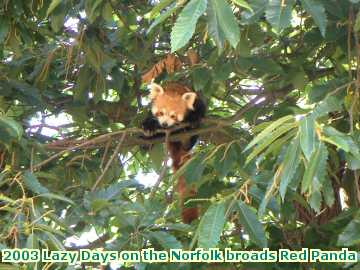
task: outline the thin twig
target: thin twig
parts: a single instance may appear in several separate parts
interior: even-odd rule
[[[107,143],[105,147],[105,150],[101,161],[100,168],[103,172],[104,162],[105,164],[105,159],[107,155],[109,149],[112,141],[112,139],[110,138]]]
[[[39,163],[34,166],[34,170],[36,170],[40,168],[46,164],[57,158],[70,151],[76,150],[88,145],[95,143],[116,135],[130,133],[140,132],[143,130],[136,128],[131,128],[129,129],[125,129],[114,132],[101,135],[90,140],[88,140],[81,144],[69,147],[67,149],[63,150],[58,153]]]
[[[108,161],[103,171],[96,181],[94,185],[91,190],[93,192],[94,192],[96,188],[110,167],[112,163],[118,154],[120,150],[120,148],[125,138],[127,133],[125,131],[122,135],[122,136],[111,157]]]

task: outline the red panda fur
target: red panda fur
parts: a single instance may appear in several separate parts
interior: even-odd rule
[[[199,212],[197,207],[187,207],[183,204],[187,201],[185,200],[192,198],[196,196],[196,188],[187,186],[185,177],[182,174],[177,180],[176,190],[178,194],[181,210],[182,221],[188,224],[199,217]],[[178,170],[184,163],[191,158],[190,152],[184,150],[176,143],[169,142],[167,146],[168,147],[169,155],[172,160],[172,166],[174,175]]]
[[[200,99],[198,95],[187,87],[179,83],[173,82],[165,84],[163,88],[159,85],[153,84],[150,96],[152,103],[152,110],[151,114],[143,123],[144,130],[149,132],[150,134],[158,129],[164,128],[164,122],[167,128],[173,125],[184,122],[189,123],[191,127],[185,129],[185,131],[198,126],[205,113],[206,109],[205,103]],[[167,143],[169,155],[172,160],[172,164],[173,172],[176,173],[185,162],[191,158],[190,152],[192,147],[196,143],[198,135],[194,135],[189,139],[182,141],[173,141]],[[196,196],[196,189],[187,185],[185,177],[182,174],[177,181],[176,190],[179,196],[182,219],[184,223],[190,223],[199,216],[199,211],[197,207],[187,207],[184,205],[187,200]]]

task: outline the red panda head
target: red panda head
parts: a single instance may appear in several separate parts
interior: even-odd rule
[[[171,83],[167,84],[164,88],[158,84],[152,83],[150,86],[151,91],[150,93],[150,97],[152,101],[152,113],[158,120],[161,126],[165,127],[169,127],[174,125],[183,121],[186,115],[190,110],[194,110],[194,103],[197,97],[196,93],[191,91],[186,87],[180,84],[176,83]]]

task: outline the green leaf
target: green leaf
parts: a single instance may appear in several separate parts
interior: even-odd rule
[[[46,16],[48,17],[54,10],[62,1],[63,0],[52,0],[52,1],[48,8]]]
[[[332,144],[345,151],[345,152],[349,152],[353,155],[359,159],[360,159],[360,148],[358,145],[350,135],[343,133],[330,126],[323,128],[323,132],[324,136],[321,139],[325,141]]]
[[[325,10],[325,9],[322,3],[317,0],[301,0],[302,5],[305,10],[311,15],[316,24],[319,28],[322,35],[323,36],[325,36],[326,31],[327,21]]]
[[[320,212],[322,199],[321,192],[318,190],[314,190],[316,191],[312,191],[310,195],[308,200],[309,202],[309,204],[313,210],[315,210],[316,213],[318,213]],[[318,184],[318,183],[315,178],[312,184]]]
[[[179,15],[172,30],[171,35],[171,51],[174,52],[183,47],[184,47],[191,38],[195,31],[196,24],[200,16],[205,12],[207,5],[207,0],[191,0],[184,8]]]
[[[309,160],[311,155],[313,152],[316,146],[316,140],[315,125],[315,121],[311,116],[307,116],[300,120],[299,132],[300,136],[300,142],[302,150],[307,160]]]
[[[232,168],[234,163],[238,158],[239,160],[239,155],[237,152],[235,143],[231,143],[227,145],[224,145],[224,147],[220,147],[216,152],[214,156],[213,163],[213,167],[216,171],[220,179],[224,178],[229,172]]]
[[[172,249],[180,249],[182,248],[182,244],[172,235],[166,232],[158,231],[154,231],[156,232],[148,232],[147,235],[152,239],[153,239],[161,245],[163,249],[167,250]]]
[[[156,18],[154,17],[163,9],[172,3],[175,0],[163,0],[158,3],[160,4],[158,4],[151,10],[150,15],[150,19]]]
[[[0,45],[4,41],[8,34],[10,29],[10,23],[7,17],[5,16],[1,16],[0,19]]]
[[[250,1],[249,2],[249,6],[250,5],[253,11],[244,10],[241,15],[241,23],[243,23],[249,25],[255,25],[262,17],[263,16],[268,3],[268,0],[252,0]]]
[[[292,115],[288,115],[281,118],[280,118],[273,122],[268,126],[251,141],[243,151],[244,152],[246,151],[252,147],[256,144],[269,136],[273,131],[273,130],[277,128],[283,124],[291,120],[294,120],[294,116]]]
[[[32,233],[31,233],[27,239],[26,246],[26,248],[31,249],[38,249],[39,247],[39,240],[36,234]]]
[[[326,162],[328,154],[326,147],[324,144],[320,142],[317,148],[312,154],[308,163],[305,170],[304,176],[302,181],[301,192],[304,193],[309,191],[311,193],[315,189],[320,190],[320,187],[318,186],[323,184],[326,171]],[[312,182],[317,181],[316,185]]]
[[[346,226],[343,232],[339,235],[337,245],[340,246],[354,246],[360,244],[360,213],[358,213],[354,219]]]
[[[360,169],[360,159],[358,159],[354,156],[352,154],[346,153],[345,154],[346,162],[347,162],[349,169],[354,170],[356,170]]]
[[[209,4],[211,7],[211,14],[213,18],[209,18],[210,24],[209,26],[210,34],[213,35],[214,39],[219,41],[222,37],[222,35],[227,39],[232,47],[235,49],[240,40],[240,29],[235,17],[229,4],[224,0],[209,0]]]
[[[50,17],[51,19],[51,26],[54,31],[55,32],[59,32],[62,28],[64,24],[64,21],[66,14],[65,10],[62,8],[58,8],[52,13]]]
[[[283,169],[281,174],[280,183],[280,187],[279,189],[281,197],[284,200],[286,194],[287,188],[293,177],[300,162],[300,153],[301,155],[300,140],[298,135],[297,137],[293,139],[293,140],[287,149],[287,151],[284,158],[283,165]]]
[[[18,141],[22,138],[23,132],[23,128],[14,120],[8,117],[4,116],[0,116],[0,133],[1,139],[2,141],[10,143],[12,139]]]
[[[193,84],[194,88],[195,91],[199,91],[203,90],[208,82],[211,78],[211,76],[209,76],[209,71],[208,69],[204,67],[199,67],[201,68],[195,68],[192,73]]]
[[[161,144],[157,144],[153,146],[149,152],[149,156],[151,160],[154,167],[154,169],[159,170],[161,169],[162,164],[164,157],[164,152],[163,145]]]
[[[70,203],[71,204],[75,205],[75,202],[68,198],[64,196],[52,193],[43,193],[35,197],[42,197],[50,199],[54,199]]]
[[[47,236],[49,241],[48,242],[52,247],[53,249],[58,250],[65,250],[65,248],[62,242],[62,240],[59,240],[55,235],[48,231],[44,231],[45,235]]]
[[[267,147],[271,145],[275,140],[290,130],[297,126],[297,123],[295,122],[291,123],[287,123],[281,126],[275,130],[271,133],[270,133],[268,137],[264,138],[260,144],[255,147],[251,153],[247,158],[245,164],[247,164],[260,153]]]
[[[326,115],[330,112],[342,110],[342,100],[340,100],[334,96],[329,96],[322,101],[314,108],[312,113],[311,114],[314,118],[315,119]]]
[[[179,6],[175,4],[177,3],[173,3],[167,10],[158,16],[156,18],[150,26],[148,30],[147,29],[146,34],[149,34],[156,26],[160,24],[164,21],[176,11],[179,7]]]
[[[48,189],[46,187],[42,186],[34,174],[29,171],[25,171],[23,174],[23,181],[26,187],[32,191],[33,192],[37,194],[50,193]]]
[[[323,190],[322,189],[324,200],[327,206],[332,207],[335,201],[335,199],[334,190],[332,185],[331,180],[329,177],[325,177],[324,179]]]
[[[231,0],[233,3],[241,7],[248,9],[248,10],[253,12],[253,10],[249,4],[244,0]]]
[[[360,10],[357,14],[356,19],[354,26],[354,30],[355,32],[359,32],[360,30]]]
[[[111,22],[113,18],[113,9],[110,3],[106,2],[108,3],[105,3],[102,9],[102,16],[104,19],[105,20]]]
[[[217,12],[213,4],[213,1],[210,1],[208,5],[207,13],[208,31],[209,35],[214,39],[215,43],[219,50],[220,51],[222,51],[224,46],[225,40],[225,35],[220,25],[219,19],[216,13]]]
[[[270,0],[268,5],[266,9],[266,17],[267,21],[271,23],[277,33],[279,33],[284,29],[290,26],[291,26],[292,10],[293,6],[295,2],[294,0],[289,0],[285,1],[281,0]]]
[[[185,176],[186,183],[190,184],[195,183],[202,177],[205,167],[205,163],[203,162],[206,155],[205,151],[204,153],[200,153],[193,158],[186,164],[185,165],[184,178]]]
[[[198,229],[199,236],[198,237],[198,246],[206,249],[211,248],[215,248],[220,240],[220,236],[224,227],[225,223],[225,202],[213,204],[207,209],[200,222]]]
[[[250,207],[241,201],[238,201],[239,219],[240,222],[244,227],[245,232],[249,235],[250,239],[260,247],[264,248],[267,247],[267,241],[264,229],[262,225],[259,221],[259,219],[254,209]]]

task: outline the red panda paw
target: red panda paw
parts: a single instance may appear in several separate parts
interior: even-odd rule
[[[157,120],[154,118],[150,116],[143,121],[142,126],[144,133],[146,137],[150,137],[154,135],[156,131],[156,130],[160,128],[160,126]]]

